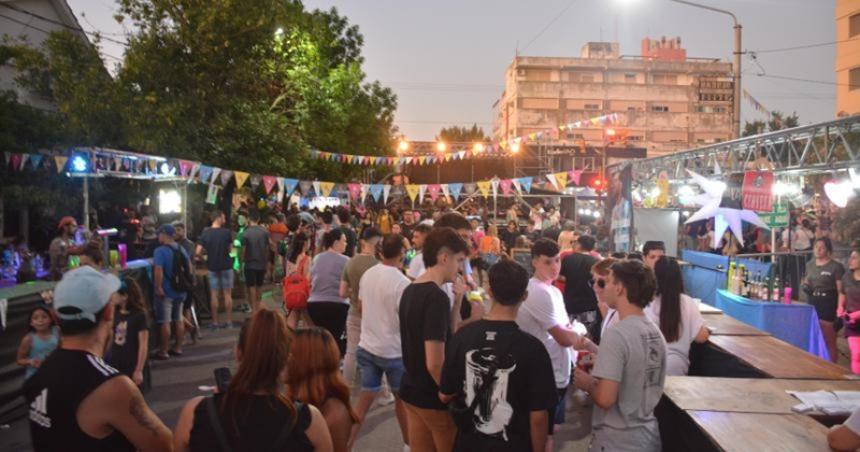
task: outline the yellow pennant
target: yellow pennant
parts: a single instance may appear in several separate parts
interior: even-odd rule
[[[568,178],[568,173],[566,172],[558,172],[560,173],[555,173],[555,175],[554,176],[557,182],[557,186],[560,191],[565,189],[564,188],[566,187]]]
[[[479,181],[478,183],[477,181],[477,186],[481,193],[485,198],[488,197],[490,191],[491,185],[491,181]]]
[[[424,156],[420,156],[419,158],[418,156],[419,163],[420,165],[424,165],[426,160],[426,157]]]
[[[407,192],[412,201],[414,202],[420,190],[420,189],[419,185],[415,184],[407,184],[406,187]]]
[[[249,173],[245,172],[238,171],[234,171],[234,175],[236,182],[236,186],[237,188],[241,188],[245,183],[249,176]]]
[[[323,197],[328,197],[332,190],[334,186],[334,182],[320,182],[320,187],[322,194]]]
[[[68,160],[68,157],[64,156],[61,156],[57,155],[59,156],[54,156],[54,158],[57,168],[57,172],[59,173],[63,171]]]

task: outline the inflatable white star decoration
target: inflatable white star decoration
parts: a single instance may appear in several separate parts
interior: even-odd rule
[[[721,181],[708,179],[692,171],[687,170],[695,183],[705,192],[695,196],[693,200],[695,204],[701,206],[699,210],[688,218],[685,224],[696,222],[713,217],[715,221],[712,248],[718,248],[726,229],[730,229],[740,244],[744,245],[742,225],[742,220],[766,229],[769,229],[756,213],[750,210],[735,209],[720,207],[723,193],[727,185]],[[718,167],[716,173],[720,173]]]

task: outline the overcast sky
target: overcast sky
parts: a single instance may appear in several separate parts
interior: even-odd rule
[[[412,140],[432,140],[442,126],[477,124],[491,133],[491,108],[503,89],[504,72],[515,54],[549,56],[577,56],[585,41],[619,40],[622,54],[639,54],[642,37],[679,36],[690,57],[718,57],[730,62],[733,45],[730,17],[664,0],[394,0],[305,0],[307,9],[336,7],[353,24],[357,24],[365,38],[364,54],[366,75],[392,88],[398,94],[397,126]],[[743,86],[769,109],[798,113],[803,124],[833,119],[835,106],[834,65],[835,45],[834,0],[699,0],[703,3],[734,12],[743,26],[743,48],[750,51],[778,50],[790,47],[829,43],[811,48],[758,53],[756,65],[748,54],[742,59]],[[122,34],[124,29],[112,19],[115,8],[112,0],[68,0],[84,28]],[[121,58],[122,46],[105,41],[103,52]],[[742,105],[743,119],[762,118],[746,101]],[[822,82],[812,83],[757,76],[764,70],[765,74]]]

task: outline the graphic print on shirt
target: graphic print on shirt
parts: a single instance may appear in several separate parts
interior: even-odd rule
[[[508,353],[498,365],[493,382],[483,398],[479,400],[472,418],[476,431],[507,441],[508,437],[505,429],[508,425],[513,415],[513,407],[508,403],[507,399],[509,376],[516,368],[516,364]],[[466,354],[465,385],[466,405],[470,405],[483,385],[486,378],[493,378],[489,373],[489,367],[497,358],[492,347],[486,347],[481,349],[470,350]],[[497,332],[487,331],[487,340],[493,340]]]
[[[51,428],[51,420],[47,412],[47,403],[48,391],[45,387],[30,405],[29,417],[31,421],[45,428]]]
[[[663,365],[661,349],[663,348],[661,335],[652,333],[641,337],[646,348],[645,379],[645,389],[657,386],[661,386],[661,377]]]
[[[114,341],[117,346],[121,346],[125,345],[127,337],[127,322],[128,321],[124,320],[116,324],[114,336]]]

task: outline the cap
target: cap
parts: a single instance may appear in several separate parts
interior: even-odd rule
[[[368,227],[362,232],[361,237],[362,240],[368,240],[377,237],[382,237],[383,235],[380,230],[374,227]]]
[[[72,224],[76,224],[76,221],[74,217],[70,216],[64,216],[59,222],[57,228],[58,230],[61,229],[66,226]]]
[[[171,237],[175,235],[175,229],[173,225],[167,224],[162,224],[157,230],[157,234],[165,234],[171,236]]]
[[[88,320],[95,323],[97,321],[96,316],[109,302],[112,294],[120,288],[120,282],[118,278],[111,274],[102,273],[89,266],[83,266],[76,269],[66,272],[61,280],[54,289],[54,305],[61,320]]]

